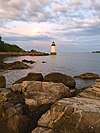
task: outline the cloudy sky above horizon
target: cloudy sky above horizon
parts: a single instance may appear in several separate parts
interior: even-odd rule
[[[56,41],[57,51],[66,52],[64,51],[71,52],[86,52],[91,51],[100,50],[100,0],[0,0],[0,33],[3,38],[3,40],[12,44],[16,44],[23,48],[23,49],[28,50],[35,49],[41,51],[49,51],[52,41]]]

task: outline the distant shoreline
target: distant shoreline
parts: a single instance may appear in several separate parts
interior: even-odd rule
[[[4,56],[2,55],[7,56],[48,56],[49,54],[50,53],[40,52],[0,52],[0,56]]]
[[[94,51],[91,53],[100,53],[100,51]]]

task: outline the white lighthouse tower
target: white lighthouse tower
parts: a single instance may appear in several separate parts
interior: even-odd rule
[[[57,54],[56,51],[56,47],[55,42],[52,42],[50,54],[52,55],[56,55]]]

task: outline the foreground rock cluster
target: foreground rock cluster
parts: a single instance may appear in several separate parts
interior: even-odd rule
[[[99,101],[87,99],[81,98],[65,98],[61,100],[60,100],[57,102],[52,106],[51,106],[50,110],[49,110],[39,119],[38,123],[38,127],[34,129],[32,133],[42,133],[43,129],[45,133],[80,133],[99,133],[100,131],[100,105]]]
[[[42,74],[38,73],[29,73],[27,76],[17,81],[9,88],[5,88],[6,81],[3,75],[0,78],[0,85],[1,83],[0,90],[0,133],[100,133],[100,79],[97,79],[94,85],[85,89],[81,92],[80,93],[76,93],[75,82],[73,78],[67,75],[65,75],[58,73],[51,73],[47,75],[43,78]],[[71,93],[72,88],[75,90],[73,95],[72,91]],[[3,80],[5,83],[2,85]],[[49,78],[50,75],[50,80]]]
[[[41,115],[45,113],[51,106],[54,103],[58,100],[64,97],[70,97],[71,95],[68,87],[67,87],[61,83],[55,83],[49,82],[51,83],[46,82],[32,81],[24,81],[23,83],[19,84],[14,84],[10,89],[2,88],[0,91],[0,129],[1,133],[30,133],[32,129],[33,129],[37,126],[37,122]]]

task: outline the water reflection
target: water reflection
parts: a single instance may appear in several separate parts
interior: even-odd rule
[[[45,75],[51,72],[59,72],[68,75],[72,76],[76,76],[86,72],[91,72],[95,73],[100,74],[100,54],[84,53],[58,53],[57,55],[43,56],[20,56],[6,57],[0,56],[0,60],[2,60],[6,62],[21,61],[24,59],[29,60],[35,61],[37,63],[31,64],[27,64],[31,66],[30,67],[29,69],[21,70],[11,70],[1,71],[0,69],[0,74],[6,76],[7,82],[8,86],[9,85],[18,79],[24,77],[22,76],[26,76],[29,72],[39,72]],[[76,81],[79,88],[79,86],[81,87],[83,83],[84,85],[89,83],[91,82],[82,81],[81,79],[81,83],[78,79]],[[47,63],[42,63],[42,61],[44,61]]]

